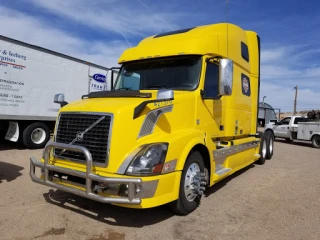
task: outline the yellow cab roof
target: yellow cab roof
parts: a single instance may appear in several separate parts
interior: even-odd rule
[[[244,30],[236,25],[229,23],[217,23],[207,25],[199,26],[192,28],[184,29],[176,31],[150,36],[144,39],[136,46],[125,50],[119,58],[118,63],[120,64],[131,61],[161,57],[195,54],[200,55],[219,55],[223,57],[227,57],[239,63],[245,68],[250,68],[248,63],[241,58],[241,41],[248,45],[247,36],[247,31]],[[227,35],[228,37],[228,50],[227,47]]]

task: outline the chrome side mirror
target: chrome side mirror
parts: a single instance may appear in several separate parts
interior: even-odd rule
[[[233,61],[229,59],[220,59],[219,68],[219,95],[224,96],[229,96],[232,94],[233,78]]]
[[[61,94],[56,94],[54,97],[54,102],[56,103],[60,103],[64,102],[64,100],[65,98],[63,93],[59,93]]]
[[[65,97],[63,93],[59,93],[61,94],[56,94],[54,97],[54,101],[55,103],[59,103],[61,106],[62,107],[68,104],[65,100]]]

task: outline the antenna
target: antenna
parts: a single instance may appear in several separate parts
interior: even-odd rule
[[[227,46],[226,45],[227,51],[227,59],[228,57],[228,0],[226,0],[226,22],[227,34],[227,38],[226,42]]]

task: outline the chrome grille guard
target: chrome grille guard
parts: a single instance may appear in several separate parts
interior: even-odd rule
[[[141,178],[115,178],[103,177],[92,173],[92,157],[90,151],[86,148],[82,146],[58,143],[52,142],[47,145],[44,150],[44,163],[38,161],[33,157],[30,158],[30,172],[29,174],[33,182],[34,182],[51,187],[99,202],[106,203],[131,204],[137,205],[141,204],[141,198],[136,198],[137,188],[142,182]],[[50,152],[52,148],[65,149],[74,151],[81,152],[85,155],[86,161],[86,172],[80,172],[80,171],[63,168],[49,164]],[[92,192],[92,181],[114,184],[128,184],[128,197],[106,197],[98,195]],[[86,180],[86,192],[79,189],[67,186],[50,181],[49,176],[49,170],[74,176],[82,178]],[[36,167],[40,168],[44,170],[44,179],[39,178],[35,174],[35,169]]]

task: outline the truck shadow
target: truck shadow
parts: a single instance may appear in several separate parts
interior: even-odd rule
[[[5,181],[9,182],[14,180],[23,174],[19,171],[21,171],[24,169],[23,167],[15,165],[10,163],[2,162],[0,160],[0,182],[1,184],[3,180],[7,180]]]
[[[212,194],[213,194],[218,191],[222,188],[227,185],[227,183],[236,178],[240,175],[244,173],[250,169],[254,168],[255,166],[255,164],[252,164],[238,171],[224,179],[219,182],[218,182],[211,187],[206,189],[204,193],[204,197],[208,197]]]
[[[17,143],[13,143],[9,141],[3,141],[5,140],[1,141],[0,142],[0,151],[11,150],[26,150],[27,148],[22,145],[23,144]]]
[[[43,194],[45,200],[49,203],[63,208],[74,212],[98,221],[111,225],[131,227],[137,228],[141,228],[145,226],[153,225],[168,219],[175,215],[166,207],[162,206],[149,209],[136,209],[124,208],[116,206],[109,204],[105,204],[88,199],[75,195],[58,190],[54,190],[50,189],[48,193]]]
[[[139,228],[159,223],[175,216],[165,205],[148,209],[136,209],[124,208],[108,204],[104,204],[59,190],[50,189],[48,193],[44,193],[43,196],[48,203],[58,206],[98,221],[111,225]],[[213,186],[207,189],[204,194],[204,197],[208,197],[219,190],[234,178],[255,167],[256,165],[252,164],[247,167],[238,171],[232,175],[217,183]]]
[[[297,140],[290,143],[289,143],[282,139],[275,139],[275,142],[286,144],[288,145],[299,146],[311,148],[315,149],[314,148],[311,143],[312,142],[297,141]]]

